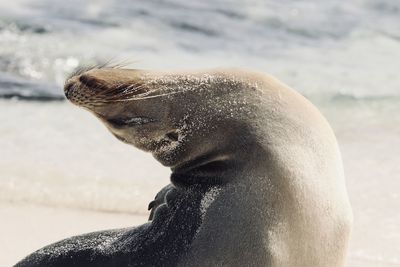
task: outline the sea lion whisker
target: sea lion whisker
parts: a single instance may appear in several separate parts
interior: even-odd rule
[[[108,60],[100,65],[98,65],[98,68],[101,69],[107,68],[114,69],[122,69],[126,67],[135,62],[137,61],[128,59],[118,60],[114,57],[113,57]]]
[[[127,95],[134,94],[138,94],[138,91],[144,87],[146,86],[143,84],[138,85],[134,84],[131,85],[123,87],[118,87],[112,90],[108,90],[103,92],[100,94],[99,95],[107,97],[117,98],[120,97],[124,97]]]
[[[119,91],[122,89],[118,87],[119,88],[115,88],[111,90],[106,90],[102,91],[95,95],[98,97],[106,98],[111,97],[115,97],[121,94]]]
[[[103,86],[100,86],[93,89],[97,91],[96,95],[100,96],[104,96],[117,90],[119,89],[117,88],[112,88],[112,89],[109,87],[105,85],[101,85]]]
[[[134,62],[133,60],[131,61],[127,61],[127,60],[120,62],[112,63],[112,61],[116,59],[112,58],[102,63],[93,64],[87,65],[82,65],[75,68],[72,72],[72,73],[67,76],[66,81],[66,82],[70,79],[75,76],[78,76],[84,73],[94,69],[103,69],[107,68],[116,69],[121,69],[125,67]]]
[[[142,100],[151,99],[155,98],[168,96],[178,94],[186,92],[184,91],[178,91],[176,92],[172,92],[163,94],[153,95],[141,97],[135,97],[123,99],[118,99],[112,101],[114,102],[118,102],[131,101]]]
[[[112,94],[120,90],[124,87],[122,84],[114,87],[106,86],[105,85],[102,91],[97,94],[99,95],[103,95]]]
[[[135,91],[136,91],[144,87],[146,84],[145,84],[136,83],[132,84],[123,89],[124,92]]]
[[[125,59],[115,63],[109,65],[110,68],[117,69],[122,69],[132,64],[133,63],[137,62],[137,60],[129,59]]]
[[[107,60],[102,63],[99,63],[97,66],[98,69],[111,68],[110,65],[111,65],[113,60],[115,60],[115,57],[111,57],[111,58]]]
[[[182,89],[174,90],[176,91],[171,91],[170,87],[168,86],[164,86],[160,88],[158,88],[155,90],[150,90],[144,93],[140,94],[135,94],[131,96],[133,97],[126,97],[122,99],[118,99],[114,101],[120,102],[118,101],[138,100],[141,100],[166,96],[182,93],[186,92],[186,90]],[[161,92],[158,94],[150,95],[155,92]]]
[[[128,99],[132,98],[136,96],[141,97],[150,95],[155,92],[159,92],[161,90],[157,89],[153,89],[155,90],[149,90],[145,92],[142,93],[138,93],[137,90],[132,91],[124,93],[119,94],[117,95],[113,95],[106,99],[119,99],[117,98],[125,99],[129,98]]]
[[[130,94],[136,95],[140,94],[141,89],[145,87],[145,85],[141,85],[137,86],[133,86],[129,88],[126,88],[120,91],[116,96],[119,97],[125,97],[127,95],[132,95]],[[148,92],[143,92],[146,93],[151,91],[146,91]]]
[[[119,86],[116,88],[112,90],[107,91],[107,93],[116,93],[114,92],[123,93],[132,91],[136,91],[144,86],[145,85],[137,83],[129,85],[128,86],[124,85]]]
[[[82,65],[75,68],[75,69],[69,76],[68,74],[66,81],[70,80],[73,77],[78,76],[86,72],[97,68],[96,65]]]

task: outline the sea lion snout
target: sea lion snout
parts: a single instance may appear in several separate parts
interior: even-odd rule
[[[76,75],[69,78],[66,82],[64,86],[64,93],[67,99],[73,103],[79,106],[85,106],[85,104],[89,104],[88,100],[91,99],[97,89],[104,88],[104,85],[96,78],[86,74]]]
[[[79,75],[71,77],[72,78],[68,79],[64,87],[64,92],[67,94],[75,85],[80,86],[84,86],[90,89],[101,89],[106,87],[107,83],[106,82],[99,79],[95,76],[90,74],[91,73],[84,73]]]
[[[64,87],[64,92],[67,99],[79,106],[88,108],[92,110],[94,106],[130,99],[139,95],[147,93],[147,89],[138,77],[138,70],[127,70],[108,68],[100,68],[86,69],[82,68],[71,75],[67,80]]]

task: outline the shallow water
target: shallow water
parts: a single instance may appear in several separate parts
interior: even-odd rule
[[[245,1],[233,0],[215,1],[209,0],[198,2],[178,0],[120,1],[104,0],[56,2],[49,0],[16,0],[12,2],[0,0],[0,94],[62,95],[61,87],[67,73],[82,63],[89,64],[102,60],[114,59],[118,60],[127,59],[136,61],[132,66],[140,68],[195,68],[221,66],[247,67],[269,72],[279,77],[305,94],[359,97],[383,97],[400,96],[398,73],[400,62],[394,59],[400,57],[400,2],[394,0],[318,1]],[[37,85],[23,84],[23,79]]]
[[[0,102],[0,201],[21,202],[107,211],[145,213],[148,202],[161,187],[168,183],[169,171],[158,164],[149,155],[122,144],[113,138],[99,122],[86,112],[62,101],[62,85],[67,74],[80,64],[92,64],[104,60],[136,60],[131,66],[139,68],[169,68],[180,69],[228,66],[251,68],[270,73],[310,98],[322,111],[331,123],[340,143],[355,220],[350,256],[350,266],[400,266],[400,190],[400,81],[398,77],[400,50],[400,2],[392,0],[316,1],[213,1],[209,0],[197,2],[179,0],[119,1],[85,1],[15,0],[11,2],[0,0],[0,98],[6,98]]]

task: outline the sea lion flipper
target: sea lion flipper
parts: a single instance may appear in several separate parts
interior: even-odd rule
[[[107,252],[113,249],[114,240],[115,241],[126,233],[136,228],[126,228],[124,229],[120,229],[100,231],[72,237],[56,242],[38,250],[17,263],[14,267],[62,267],[66,266],[85,267],[97,266],[96,262],[108,263],[109,259]]]
[[[171,190],[175,188],[172,184],[168,184],[168,185],[162,188],[156,195],[154,199],[154,200],[151,201],[148,206],[148,210],[150,210],[149,221],[153,220],[155,210],[161,205],[165,203],[166,203],[165,195]]]

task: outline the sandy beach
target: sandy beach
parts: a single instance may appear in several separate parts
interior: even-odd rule
[[[139,215],[105,212],[96,212],[84,210],[50,207],[36,205],[5,203],[0,203],[0,234],[1,238],[0,245],[0,251],[2,251],[0,258],[0,266],[11,266],[32,252],[44,246],[49,244],[71,236],[106,229],[130,227],[147,222],[147,216],[143,214]]]
[[[129,214],[106,212],[95,212],[87,210],[80,210],[64,208],[59,208],[36,205],[8,203],[0,203],[0,237],[1,235],[0,249],[2,252],[0,258],[0,266],[11,266],[32,252],[44,246],[68,237],[99,230],[129,227],[141,224],[147,221],[147,215],[143,214]],[[400,266],[399,262],[396,259],[378,258],[372,254],[370,258],[365,255],[357,255],[357,250],[367,244],[359,244],[363,241],[360,235],[352,238],[350,255],[347,261],[349,267],[391,267]]]

